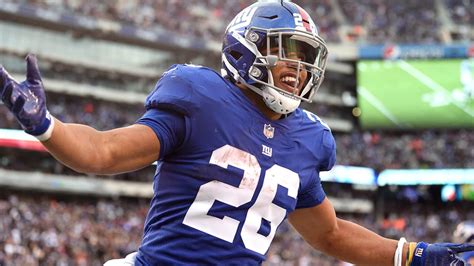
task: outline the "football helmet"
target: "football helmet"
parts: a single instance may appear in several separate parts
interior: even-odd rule
[[[235,83],[241,83],[263,97],[265,103],[272,110],[281,114],[287,114],[293,112],[299,105],[301,100],[311,102],[313,96],[323,81],[328,51],[325,42],[319,35],[315,24],[306,11],[296,4],[288,1],[267,1],[258,2],[242,10],[228,25],[225,33],[222,50],[222,75],[229,78]],[[286,82],[293,90],[276,87],[271,70],[279,61],[283,61],[294,71],[293,78],[286,78]],[[306,80],[299,80],[301,71],[306,71]],[[298,89],[303,81],[302,90]]]

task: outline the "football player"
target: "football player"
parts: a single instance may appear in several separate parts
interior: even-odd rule
[[[300,101],[310,101],[323,80],[328,51],[308,13],[296,4],[285,1],[267,1],[256,3],[246,8],[235,17],[226,29],[222,50],[222,72],[218,73],[206,67],[190,65],[175,65],[166,71],[146,100],[146,113],[132,126],[101,132],[85,125],[65,124],[51,116],[47,110],[43,87],[35,56],[27,56],[27,79],[20,83],[11,78],[4,69],[0,69],[0,89],[2,100],[15,116],[26,132],[37,137],[55,158],[78,172],[104,174],[112,174],[133,171],[158,161],[153,187],[154,195],[145,223],[143,239],[137,253],[130,254],[126,259],[111,261],[109,265],[231,264],[238,265],[262,264],[278,227],[286,217],[311,246],[327,254],[352,263],[374,265],[465,265],[456,253],[474,249],[473,245],[410,243],[384,238],[358,225],[337,218],[333,207],[322,189],[319,173],[331,169],[335,162],[335,141],[328,126],[317,115],[299,109]]]
[[[460,79],[461,83],[463,86],[464,95],[465,95],[467,101],[474,99],[474,58],[470,58],[462,61],[460,67]]]

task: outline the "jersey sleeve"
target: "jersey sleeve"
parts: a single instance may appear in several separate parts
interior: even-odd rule
[[[153,91],[147,96],[145,104],[146,109],[149,110],[154,108],[169,109],[187,116],[191,116],[197,109],[197,105],[196,100],[200,97],[196,97],[196,92],[191,81],[189,81],[196,77],[191,77],[196,73],[191,73],[187,67],[183,65],[174,65],[168,69],[157,83]]]
[[[319,165],[319,170],[322,171],[330,171],[335,164],[336,160],[336,145],[335,140],[330,130],[324,130],[323,133],[322,141],[322,145],[321,146],[323,147],[322,151],[324,154],[322,159]]]
[[[303,188],[300,192],[298,196],[297,205],[296,203],[296,208],[306,208],[315,206],[320,204],[325,199],[326,195],[323,189],[319,175],[319,171],[313,171],[311,177],[306,184],[302,184]]]
[[[160,153],[158,160],[160,160],[178,148],[183,142],[185,138],[186,134],[186,124],[185,119],[183,115],[177,112],[170,109],[162,109],[154,108],[149,110],[135,123],[148,126],[154,131],[158,138],[160,142]]]
[[[299,193],[296,208],[306,208],[316,206],[320,204],[325,199],[326,195],[323,189],[320,177],[319,175],[320,171],[329,171],[334,165],[336,161],[336,145],[335,140],[329,128],[323,129],[320,144],[317,146],[322,148],[317,150],[318,156],[320,158],[316,167],[311,173],[310,178],[306,179],[304,183],[301,184],[301,189]]]

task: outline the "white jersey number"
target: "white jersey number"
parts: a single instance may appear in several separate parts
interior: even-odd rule
[[[245,171],[238,188],[216,180],[209,182],[201,186],[196,197],[185,216],[183,223],[194,228],[229,242],[233,242],[241,221],[225,216],[221,219],[207,214],[216,200],[232,206],[236,208],[251,201],[257,187],[261,172],[261,168],[255,156],[226,144],[212,153],[210,163],[227,169],[228,164]],[[275,164],[265,172],[263,185],[254,204],[249,209],[242,229],[241,236],[246,248],[261,254],[266,253],[275,234],[276,229],[286,216],[286,210],[273,203],[279,185],[288,189],[288,196],[296,199],[299,186],[299,177],[297,173]],[[270,233],[266,236],[258,233],[263,218],[270,223]]]

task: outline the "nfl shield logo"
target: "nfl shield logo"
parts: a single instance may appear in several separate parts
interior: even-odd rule
[[[270,125],[272,124],[264,124],[264,129],[263,131],[264,135],[268,138],[266,139],[270,139],[274,137],[274,134],[275,128]]]

